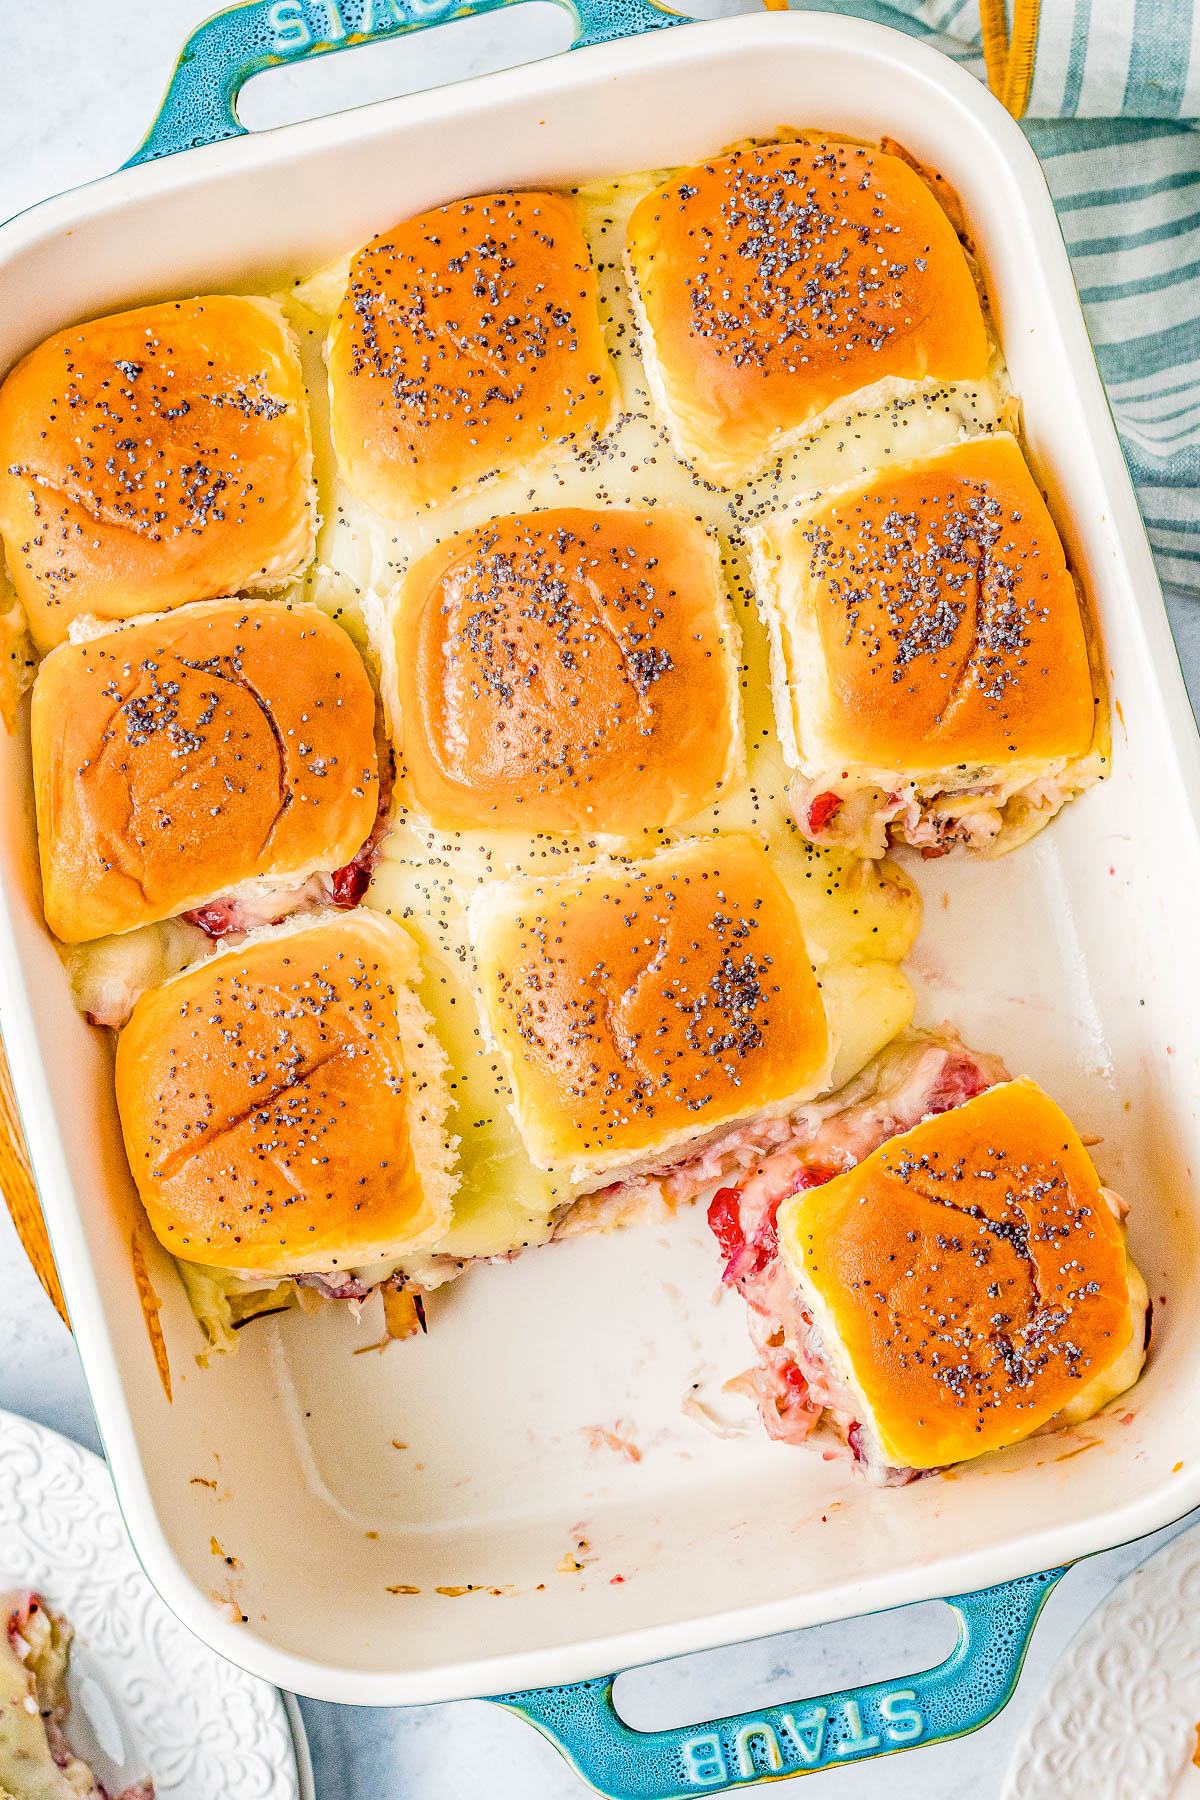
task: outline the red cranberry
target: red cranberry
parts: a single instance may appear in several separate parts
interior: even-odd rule
[[[842,809],[844,803],[842,797],[833,792],[823,792],[812,799],[808,807],[807,819],[809,833],[815,836],[825,830]]]
[[[330,878],[333,904],[346,910],[356,907],[364,897],[370,882],[370,870],[357,861],[352,862],[333,872]]]

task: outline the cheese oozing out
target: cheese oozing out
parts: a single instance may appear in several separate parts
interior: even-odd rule
[[[600,316],[621,392],[616,420],[600,437],[581,436],[553,459],[385,519],[339,479],[324,412],[322,344],[346,286],[347,257],[278,297],[297,335],[313,410],[314,468],[323,522],[303,593],[384,658],[395,639],[395,606],[408,569],[446,539],[495,519],[550,508],[678,507],[716,534],[724,584],[741,639],[738,674],[745,773],[687,820],[629,835],[438,829],[404,804],[405,769],[399,757],[397,801],[364,900],[401,920],[418,940],[423,969],[420,994],[455,1073],[449,1130],[460,1139],[460,1180],[451,1227],[432,1253],[404,1260],[400,1271],[411,1282],[430,1288],[474,1259],[504,1257],[565,1231],[615,1221],[659,1196],[674,1205],[703,1187],[702,1172],[743,1167],[782,1127],[775,1121],[737,1125],[725,1141],[589,1196],[562,1174],[537,1168],[522,1141],[502,1060],[480,1032],[466,912],[475,893],[496,878],[542,878],[589,859],[642,859],[684,838],[738,830],[756,836],[794,903],[824,997],[837,1017],[839,1049],[830,1084],[847,1082],[912,1017],[913,991],[900,965],[920,926],[916,884],[886,860],[866,868],[857,854],[816,848],[803,839],[790,810],[788,769],[771,710],[768,640],[756,609],[744,536],[747,528],[790,500],[858,474],[997,427],[1009,400],[999,358],[984,378],[962,384],[928,381],[878,399],[877,410],[837,410],[813,437],[792,444],[758,477],[728,491],[704,483],[677,458],[647,381],[622,262],[626,222],[634,204],[665,177],[653,172],[587,186],[577,198],[598,278]],[[228,1343],[239,1316],[293,1302],[292,1295],[247,1285],[235,1274],[183,1269],[210,1340]],[[135,946],[148,978],[161,947],[164,967],[179,966],[176,921]],[[77,993],[89,995],[89,958],[72,959]],[[367,1290],[393,1271],[373,1266],[352,1272]],[[97,948],[112,986],[114,946]]]
[[[805,1194],[820,1189],[917,1125],[952,1111],[1008,1080],[1002,1062],[968,1049],[950,1028],[902,1033],[844,1090],[798,1119],[791,1138],[737,1187],[721,1188],[709,1207],[709,1223],[726,1258],[723,1279],[746,1299],[757,1364],[732,1384],[754,1400],[769,1436],[796,1445],[825,1423],[842,1438],[867,1478],[879,1485],[901,1485],[935,1471],[929,1460],[889,1449],[888,1419],[867,1393],[855,1356],[871,1358],[856,1336],[853,1355],[830,1281],[813,1279],[793,1242]],[[1143,1278],[1128,1257],[1123,1257],[1129,1337],[1105,1360],[1106,1328],[1088,1353],[1095,1369],[1037,1428],[1041,1433],[1080,1423],[1131,1387],[1140,1376],[1149,1336],[1150,1302]],[[996,1341],[1010,1371],[1009,1413],[1015,1419],[1034,1402],[1038,1370],[1072,1365],[1079,1352],[1068,1327],[1085,1328],[1047,1300],[1034,1320],[1010,1322],[1013,1343],[1027,1342],[1024,1354]],[[918,1363],[945,1366],[946,1392],[961,1393],[967,1410],[975,1382],[960,1375],[953,1358],[972,1359],[970,1343],[925,1285],[921,1289],[938,1331],[931,1349],[919,1348]],[[990,1268],[998,1316],[1004,1305],[986,1217],[969,1228],[955,1212],[955,1232],[944,1238],[944,1260],[961,1253],[964,1228],[981,1232],[974,1269]],[[1050,1245],[1077,1228],[1090,1233],[1086,1204],[1074,1199],[1056,1212],[1067,1220],[1032,1235]],[[915,1351],[928,1319],[906,1313],[902,1343]],[[1120,1222],[1126,1210],[1120,1198],[1101,1187],[1098,1200]],[[1025,1242],[1006,1214],[996,1229],[996,1242]],[[1107,1306],[1123,1335],[1125,1310],[1110,1293],[1093,1303]],[[1095,1282],[1071,1293],[1068,1305],[1090,1304]],[[1031,1433],[1012,1424],[1001,1433],[1007,1442]],[[955,1277],[968,1291],[974,1278],[963,1263]],[[1062,1265],[1068,1273],[1082,1267],[1077,1259]]]
[[[770,518],[750,532],[753,579],[770,635],[777,722],[786,761],[796,772],[791,795],[799,827],[814,842],[880,857],[891,843],[905,843],[929,856],[959,850],[998,856],[1029,840],[1071,799],[1108,771],[1109,727],[1102,672],[1090,611],[1071,573],[1053,520],[1014,435],[1000,430],[989,438],[966,436],[933,454],[837,486]]]

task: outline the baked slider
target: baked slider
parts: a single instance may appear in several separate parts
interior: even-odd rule
[[[403,753],[408,801],[440,828],[482,827],[618,833],[673,824],[694,814],[738,778],[743,763],[738,684],[740,638],[722,581],[718,543],[693,517],[673,507],[647,512],[569,508],[501,518],[444,541],[413,568],[403,585],[381,658]]]
[[[682,172],[639,202],[630,217],[625,250],[648,377],[679,454],[710,482],[732,486],[760,471],[789,444],[818,428],[833,408],[879,406],[922,379],[976,381],[987,374],[991,350],[976,286],[964,248],[930,184],[902,156],[852,143],[792,141],[739,149]]]
[[[995,1059],[975,1056],[946,1031],[904,1034],[844,1094],[813,1110],[809,1126],[742,1186],[717,1193],[708,1216],[726,1257],[725,1275],[747,1298],[760,1364],[745,1380],[773,1437],[801,1443],[823,1419],[839,1434],[871,1480],[890,1486],[1090,1417],[1139,1379],[1149,1338],[1150,1306],[1145,1284],[1126,1253],[1123,1201],[1104,1187],[1074,1127],[1059,1107],[1030,1079],[1009,1080]]]
[[[351,261],[348,287],[332,325],[327,348],[333,441],[342,475],[357,495],[385,515],[444,500],[492,475],[543,461],[565,440],[587,438],[608,426],[618,401],[617,381],[606,352],[597,307],[597,278],[575,206],[566,196],[545,192],[509,192],[462,200],[419,215],[372,239]]]
[[[449,1222],[454,1188],[453,1147],[446,1139],[446,1061],[413,988],[419,974],[416,948],[407,933],[378,913],[363,909],[274,928],[142,994],[117,1041],[116,1096],[129,1163],[154,1233],[169,1252],[187,1262],[274,1280],[323,1281],[327,1288],[359,1268],[382,1282],[402,1255],[437,1240]]]
[[[785,757],[798,774],[791,794],[799,827],[813,842],[880,857],[890,842],[905,842],[933,856],[955,848],[1001,855],[1031,837],[1071,798],[1107,771],[1108,719],[1090,625],[1048,509],[1014,437],[1001,433],[959,443],[780,513],[750,534],[755,592],[772,637],[775,711]]]
[[[68,1683],[74,1628],[62,1613],[52,1609],[42,1595],[22,1589],[0,1594],[0,1800],[154,1800],[154,1782],[148,1777],[123,1786],[120,1793],[100,1783],[88,1765],[74,1753],[70,1731],[72,1704]]]
[[[289,894],[316,875],[344,869],[373,834],[379,803],[374,694],[363,663],[346,632],[313,607],[223,600],[195,605],[56,648],[41,663],[32,698],[32,754],[45,915],[52,932],[71,944],[117,933],[224,900],[223,930],[270,920]],[[315,884],[330,900],[339,888],[333,881]]]
[[[832,1034],[793,902],[756,839],[734,835],[688,841],[638,864],[596,864],[555,880],[490,883],[471,901],[470,926],[485,1023],[501,1054],[512,1088],[515,1118],[530,1157],[540,1168],[566,1171],[580,1189],[669,1165],[727,1137],[745,1122],[780,1117],[825,1086],[832,1060]]]
[[[309,415],[298,350],[279,306],[264,299],[217,295],[150,306],[91,321],[53,335],[18,364],[0,388],[0,525],[10,573],[40,651],[64,641],[74,617],[125,618],[223,594],[267,592],[295,577],[314,553],[315,516]]]

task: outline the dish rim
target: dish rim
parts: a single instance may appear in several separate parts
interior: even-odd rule
[[[335,143],[344,148],[453,116],[469,131],[473,117],[499,102],[526,103],[610,78],[651,61],[667,74],[690,63],[718,65],[724,47],[803,40],[853,58],[868,48],[970,111],[1020,193],[1056,303],[1056,318],[1072,353],[1072,376],[1094,432],[1094,447],[1129,578],[1128,601],[1139,619],[1189,805],[1189,830],[1200,837],[1200,744],[1148,545],[1080,310],[1060,228],[1040,166],[1016,123],[970,74],[934,50],[889,27],[831,14],[767,13],[686,24],[631,40],[618,40],[443,87],[233,139],[116,172],[45,201],[0,227],[0,296],[8,261],[142,196],[188,192],[245,165],[279,168]],[[152,1497],[95,1274],[78,1223],[71,1181],[32,1027],[32,996],[26,988],[6,892],[0,889],[0,1017],[11,1052],[16,1096],[41,1190],[49,1199],[46,1220],[122,1514],[140,1564],[169,1607],[215,1651],[272,1684],[323,1699],[374,1705],[444,1700],[561,1682],[863,1613],[863,1587],[848,1578],[823,1591],[547,1647],[427,1667],[417,1675],[346,1668],[295,1654],[219,1617],[169,1545]],[[938,1562],[907,1565],[869,1582],[870,1612],[982,1588],[1128,1541],[1173,1520],[1200,1502],[1200,1465],[1107,1512]]]

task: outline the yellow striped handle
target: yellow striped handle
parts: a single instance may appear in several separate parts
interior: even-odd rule
[[[1022,118],[1027,107],[1032,83],[1038,37],[1040,0],[1015,0],[1013,23],[1005,85],[1001,97],[1006,107],[1015,118]]]
[[[34,1181],[30,1160],[18,1114],[6,1055],[0,1046],[0,1187],[20,1240],[43,1287],[68,1329],[70,1324]],[[160,1302],[146,1267],[145,1244],[151,1234],[140,1209],[131,1222],[129,1243],[131,1267],[155,1364],[168,1403],[172,1397],[172,1383],[167,1350],[159,1318]]]
[[[18,1235],[46,1293],[65,1322],[69,1321],[34,1182],[30,1160],[16,1106],[7,1059],[0,1047],[0,1187]]]
[[[1013,16],[1010,36],[1004,0],[979,0],[985,61],[990,89],[1016,119],[1022,117],[1027,107],[1032,81],[1039,26],[1040,0],[1013,0]]]

